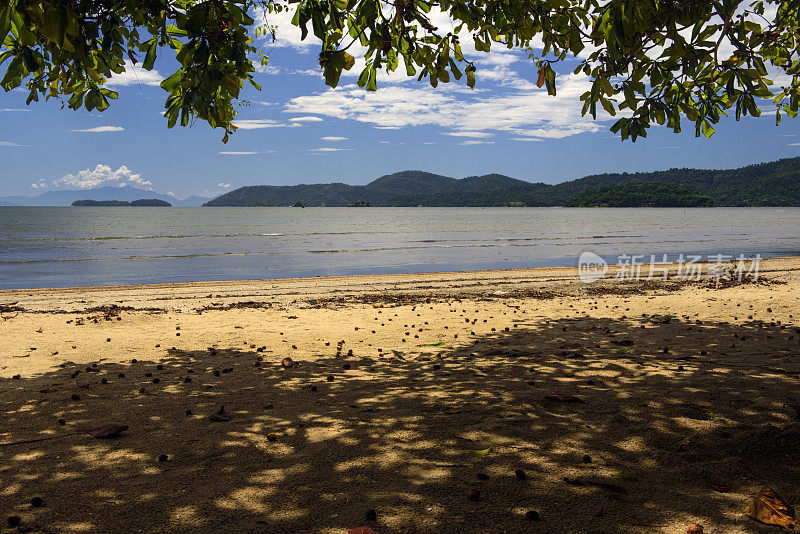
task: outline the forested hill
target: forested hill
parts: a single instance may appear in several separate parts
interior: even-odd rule
[[[381,177],[366,185],[356,186],[339,183],[286,186],[248,186],[237,189],[207,202],[204,206],[289,206],[300,203],[310,206],[345,206],[361,201],[376,206],[565,206],[581,194],[602,187],[644,183],[672,184],[699,194],[711,198],[715,206],[800,206],[800,158],[789,158],[728,170],[671,169],[666,171],[593,175],[555,185],[528,182],[497,174],[469,177],[460,179],[419,171],[405,171]],[[650,187],[645,191],[658,191],[662,199],[666,189]],[[648,198],[642,197],[642,205],[648,205]]]

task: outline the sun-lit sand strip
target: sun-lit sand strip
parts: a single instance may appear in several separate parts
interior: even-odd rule
[[[693,522],[714,533],[761,532],[765,529],[742,515],[751,495],[768,485],[797,505],[800,476],[800,426],[791,404],[800,401],[800,257],[762,260],[759,282],[718,286],[704,282],[616,280],[617,267],[593,285],[580,282],[576,268],[565,268],[108,287],[0,291],[0,510],[15,523],[43,532],[275,532],[342,533],[361,524],[383,533],[581,532],[682,533]],[[82,431],[111,423],[130,427],[115,439],[96,439]],[[208,420],[224,406],[230,421]]]

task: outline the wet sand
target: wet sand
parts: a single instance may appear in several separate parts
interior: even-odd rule
[[[587,532],[683,532],[693,522],[714,533],[773,532],[742,515],[751,495],[768,485],[795,505],[800,504],[800,424],[786,403],[800,402],[800,257],[762,260],[761,282],[722,287],[693,282],[612,280],[583,285],[572,268],[86,288],[0,291],[0,411],[0,519],[9,532],[7,518],[18,516],[21,529],[33,532],[259,532],[340,533],[365,524],[379,533]],[[130,427],[115,439],[96,439],[82,431],[111,423]],[[225,423],[208,420],[223,405],[232,418]],[[296,364],[285,369],[281,362],[288,356]],[[477,500],[467,498],[470,489],[480,490]]]

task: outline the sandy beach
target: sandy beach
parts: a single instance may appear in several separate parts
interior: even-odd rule
[[[378,533],[683,533],[694,522],[710,533],[773,532],[742,514],[752,495],[769,486],[795,506],[800,505],[800,421],[788,403],[800,403],[800,257],[762,260],[760,282],[717,286],[703,282],[614,280],[614,267],[605,280],[586,286],[573,268],[0,291],[0,507],[4,532],[284,532],[332,534],[367,525]],[[110,424],[129,426],[117,438],[97,439],[85,431]],[[210,420],[223,405],[230,421]]]

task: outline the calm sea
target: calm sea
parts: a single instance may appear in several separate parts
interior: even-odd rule
[[[0,207],[0,285],[2,289],[176,282],[381,273],[403,273],[567,265],[576,265],[579,254],[589,249],[614,263],[620,254],[690,254],[800,255],[800,208],[631,209],[507,208],[138,208]]]

